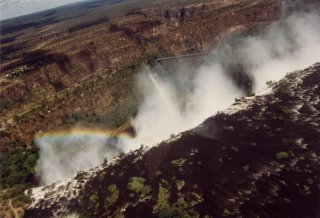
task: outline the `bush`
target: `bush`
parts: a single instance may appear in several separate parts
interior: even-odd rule
[[[22,184],[27,184],[32,183],[33,179],[34,171],[35,167],[38,157],[38,149],[34,148],[30,150],[26,150],[25,148],[20,148],[18,147],[13,149],[7,150],[0,158],[0,183],[1,187],[11,187],[15,185]]]
[[[280,152],[276,154],[277,161],[278,160],[285,159],[289,157],[289,154],[288,153],[283,151],[284,152]]]
[[[145,197],[150,191],[150,187],[145,185],[144,184],[146,180],[147,179],[145,179],[141,177],[131,177],[129,180],[127,187],[128,189],[133,191],[140,195],[140,197]]]
[[[12,199],[15,201],[23,202],[26,203],[30,203],[31,199],[30,200],[29,196],[25,195],[24,192],[27,189],[31,187],[28,185],[16,185],[11,188],[6,189],[4,190],[0,190],[0,202],[3,201],[10,199]]]
[[[108,188],[108,190],[110,194],[105,200],[104,205],[104,207],[106,210],[111,206],[116,203],[119,197],[120,193],[120,192],[115,184],[111,184]]]
[[[81,213],[83,214],[79,214],[79,218],[91,218],[92,216],[86,213]]]
[[[155,209],[158,211],[164,212],[163,213],[161,216],[162,217],[166,217],[166,216],[168,212],[166,209],[169,208],[169,200],[170,194],[169,190],[165,188],[160,185],[159,187],[159,191],[156,206],[155,204]]]
[[[180,159],[172,160],[171,163],[172,164],[179,167],[182,167],[184,163],[186,160],[181,158]]]

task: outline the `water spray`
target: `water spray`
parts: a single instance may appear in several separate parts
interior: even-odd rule
[[[153,72],[151,71],[149,67],[146,70],[149,77],[155,87],[162,99],[170,109],[172,113],[173,114],[175,115],[177,123],[180,125],[178,126],[182,126],[181,122],[179,121],[177,113],[174,106],[170,100],[169,96],[167,94],[161,85],[158,81],[157,75]]]

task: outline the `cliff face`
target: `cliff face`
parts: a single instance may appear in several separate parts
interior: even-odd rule
[[[243,33],[250,29],[255,29],[264,23],[274,19],[280,14],[280,0],[267,1],[256,0],[254,1],[205,1],[201,4],[190,1],[183,3],[172,3],[162,4],[158,2],[143,4],[134,7],[128,3],[128,6],[118,5],[111,7],[111,9],[100,7],[81,10],[82,15],[75,14],[67,18],[60,15],[58,11],[38,15],[39,22],[24,20],[12,26],[5,23],[2,28],[0,90],[0,139],[2,147],[10,147],[18,145],[30,147],[34,134],[71,125],[84,118],[89,122],[98,122],[106,116],[101,111],[109,107],[111,111],[119,102],[125,102],[128,97],[128,93],[122,93],[118,90],[132,90],[132,86],[128,81],[133,79],[136,71],[135,66],[140,62],[155,56],[163,56],[192,53],[207,51],[220,40],[234,33]],[[125,68],[126,73],[118,69]],[[76,97],[81,94],[81,98]]]
[[[238,100],[226,111],[209,118],[197,128],[182,133],[150,149],[140,149],[122,156],[110,162],[106,162],[96,168],[86,172],[81,172],[68,181],[34,189],[28,191],[33,201],[27,212],[25,217],[65,217],[69,215],[95,217],[224,217],[317,217],[319,213],[319,174],[320,112],[320,63],[304,70],[291,73],[277,83],[269,84],[270,88],[263,93]]]

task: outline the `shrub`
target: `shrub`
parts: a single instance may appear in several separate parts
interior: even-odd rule
[[[98,198],[97,192],[96,192],[92,194],[89,199],[91,203],[95,204],[96,202],[97,204]]]
[[[242,167],[245,172],[247,172],[249,170],[250,166],[251,165],[245,165]]]
[[[145,185],[144,184],[146,180],[147,179],[145,179],[141,177],[131,177],[129,180],[127,187],[128,189],[133,191],[140,195],[140,197],[145,197],[150,191],[150,187]]]
[[[106,198],[104,203],[104,207],[106,210],[112,205],[117,202],[120,193],[116,185],[115,184],[111,184],[108,188],[108,190],[110,193],[110,195]]]
[[[8,150],[1,155],[0,160],[0,183],[1,187],[11,187],[18,184],[27,184],[32,182],[33,178],[35,165],[38,158],[38,149],[34,148],[30,150],[26,150],[25,148],[21,148],[17,147],[18,148]]]
[[[176,184],[177,186],[177,190],[180,191],[185,185],[185,181],[183,180],[177,180]]]
[[[278,152],[276,155],[277,160],[285,159],[289,157],[289,154],[288,153],[283,151],[284,152]]]
[[[164,211],[164,214],[162,214],[162,218],[163,216],[164,218],[168,211],[165,209],[169,207],[169,200],[170,194],[169,190],[165,188],[160,185],[159,187],[159,191],[156,206],[155,204],[155,209],[158,211]]]
[[[180,159],[172,160],[171,163],[172,164],[179,167],[183,166],[183,165],[186,160],[181,158]]]

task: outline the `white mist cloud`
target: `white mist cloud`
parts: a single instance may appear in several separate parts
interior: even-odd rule
[[[218,111],[226,109],[232,104],[235,98],[243,96],[245,92],[236,86],[232,80],[226,66],[234,62],[242,65],[245,71],[254,78],[254,91],[256,92],[262,89],[268,80],[277,80],[281,78],[288,72],[305,68],[320,60],[320,16],[315,13],[305,13],[294,15],[274,23],[266,29],[262,35],[236,39],[225,43],[214,49],[212,54],[207,59],[207,63],[191,74],[186,74],[184,70],[176,72],[171,72],[171,76],[151,76],[157,83],[158,89],[156,88],[147,72],[142,72],[139,79],[140,88],[145,99],[139,108],[138,114],[132,122],[137,132],[135,141],[121,141],[116,144],[119,149],[111,149],[106,143],[107,138],[82,139],[81,146],[77,147],[78,140],[73,139],[62,141],[52,140],[38,141],[40,149],[40,159],[38,163],[38,167],[43,183],[46,184],[71,177],[76,171],[87,169],[96,165],[106,157],[114,157],[121,150],[126,152],[137,148],[142,144],[150,146],[169,138],[171,134],[176,134],[194,127],[198,125],[210,116],[214,115]],[[73,148],[75,145],[78,149],[61,156],[60,148]],[[186,68],[182,65],[181,69]]]
[[[312,14],[300,13],[291,16],[284,21],[277,22],[269,27],[264,35],[260,37],[250,37],[244,40],[243,44],[241,45],[243,49],[243,56],[247,57],[247,61],[248,71],[252,73],[255,79],[255,90],[260,90],[265,86],[265,82],[269,80],[277,80],[283,77],[285,73],[304,68],[320,60],[320,18],[318,14]]]
[[[232,104],[235,98],[244,95],[242,91],[233,85],[232,81],[225,75],[224,71],[218,63],[201,67],[192,78],[186,78],[191,80],[186,82],[183,78],[178,79],[179,83],[189,84],[193,87],[191,92],[181,95],[177,89],[177,84],[172,83],[169,78],[157,78],[157,81],[166,94],[164,98],[155,87],[147,74],[144,74],[140,80],[142,84],[141,89],[144,95],[144,101],[140,107],[138,114],[132,123],[137,132],[136,140],[145,145],[151,146],[163,140],[167,139],[172,135],[191,128],[199,124],[206,118],[214,114],[216,111],[225,109]],[[182,99],[185,98],[183,103]]]
[[[146,145],[154,145],[157,143],[169,138],[171,134],[176,134],[194,127],[202,122],[210,116],[214,115],[217,111],[226,109],[233,103],[234,99],[244,95],[244,91],[242,91],[231,81],[230,74],[227,69],[226,65],[236,63],[242,65],[245,71],[253,77],[254,81],[253,91],[256,92],[264,88],[266,82],[270,80],[279,80],[287,73],[296,70],[305,68],[320,60],[320,18],[318,14],[306,13],[299,13],[274,23],[267,28],[261,36],[253,36],[239,39],[234,39],[230,42],[226,42],[214,50],[212,55],[208,59],[209,64],[202,66],[194,73],[194,77],[184,79],[183,72],[174,73],[174,75],[179,75],[181,79],[171,78],[158,78],[160,84],[165,88],[170,106],[166,103],[146,76],[141,79],[142,84],[141,89],[144,94],[145,100],[139,109],[139,113],[133,122],[133,124],[137,131],[137,140]],[[172,81],[181,81],[185,84],[189,84],[192,90],[187,96],[187,104],[182,106],[177,96],[179,96],[178,84]]]
[[[48,185],[57,181],[62,181],[75,175],[76,172],[89,169],[94,167],[101,163],[106,158],[111,159],[120,154],[120,148],[116,148],[116,142],[106,136],[83,134],[78,134],[71,132],[68,135],[52,137],[45,137],[37,139],[36,142],[39,148],[40,157],[37,164],[37,174],[39,175],[41,184]]]

